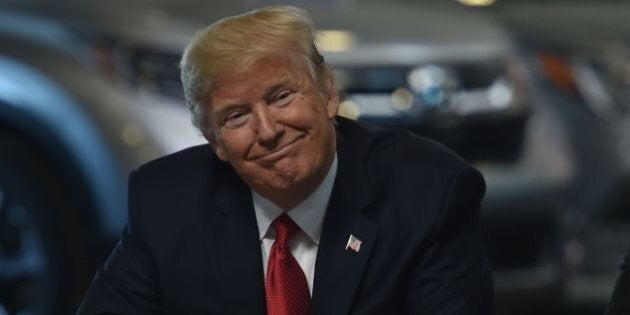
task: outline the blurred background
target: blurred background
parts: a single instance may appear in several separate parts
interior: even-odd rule
[[[236,0],[224,3],[194,0],[79,1],[5,0],[0,3],[0,314],[73,314],[96,268],[113,247],[126,220],[126,175],[145,161],[204,141],[191,126],[182,95],[177,64],[182,50],[196,30],[222,17],[266,5],[286,3],[308,8],[318,29],[319,47],[335,69],[342,98],[339,115],[386,126],[402,127],[443,142],[484,172],[488,187],[482,211],[484,237],[495,275],[497,314],[601,314],[610,297],[622,258],[630,243],[630,23],[628,1],[486,0],[417,1],[351,0],[288,1]]]

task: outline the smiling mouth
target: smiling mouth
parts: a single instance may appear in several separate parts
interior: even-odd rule
[[[281,159],[286,156],[286,154],[295,144],[303,139],[303,137],[298,137],[290,142],[270,152],[257,157],[255,159],[261,162],[266,164],[275,162]]]

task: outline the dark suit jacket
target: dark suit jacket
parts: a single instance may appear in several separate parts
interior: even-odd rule
[[[479,229],[479,205],[485,189],[482,176],[458,157],[434,142],[401,130],[382,130],[339,118],[338,132],[338,172],[324,222],[316,261],[312,302],[312,314],[492,314],[493,290],[491,271],[482,246]],[[229,165],[219,161],[207,146],[197,146],[159,159],[143,166],[130,176],[130,207],[129,222],[120,241],[109,258],[99,270],[79,310],[79,314],[265,314],[264,280],[259,239],[250,190]],[[344,248],[351,233],[363,242],[358,253]]]
[[[605,313],[607,315],[630,315],[630,249],[625,257],[624,261],[621,266],[621,273],[616,283],[613,293],[611,301]]]

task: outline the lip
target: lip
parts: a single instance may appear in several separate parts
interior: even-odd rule
[[[279,148],[269,153],[260,156],[255,158],[257,160],[265,164],[273,163],[281,159],[286,156],[287,152],[291,150],[294,146],[304,138],[302,137],[298,137],[290,142]]]

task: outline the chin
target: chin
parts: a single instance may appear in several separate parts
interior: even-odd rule
[[[270,176],[270,182],[274,188],[287,190],[291,188],[303,180],[305,176],[295,164],[292,164],[288,169],[274,170]]]
[[[309,181],[314,175],[311,169],[300,167],[300,165],[296,163],[290,163],[284,168],[276,168],[266,176],[266,186],[276,191],[280,191],[290,193],[296,190],[303,190]]]

